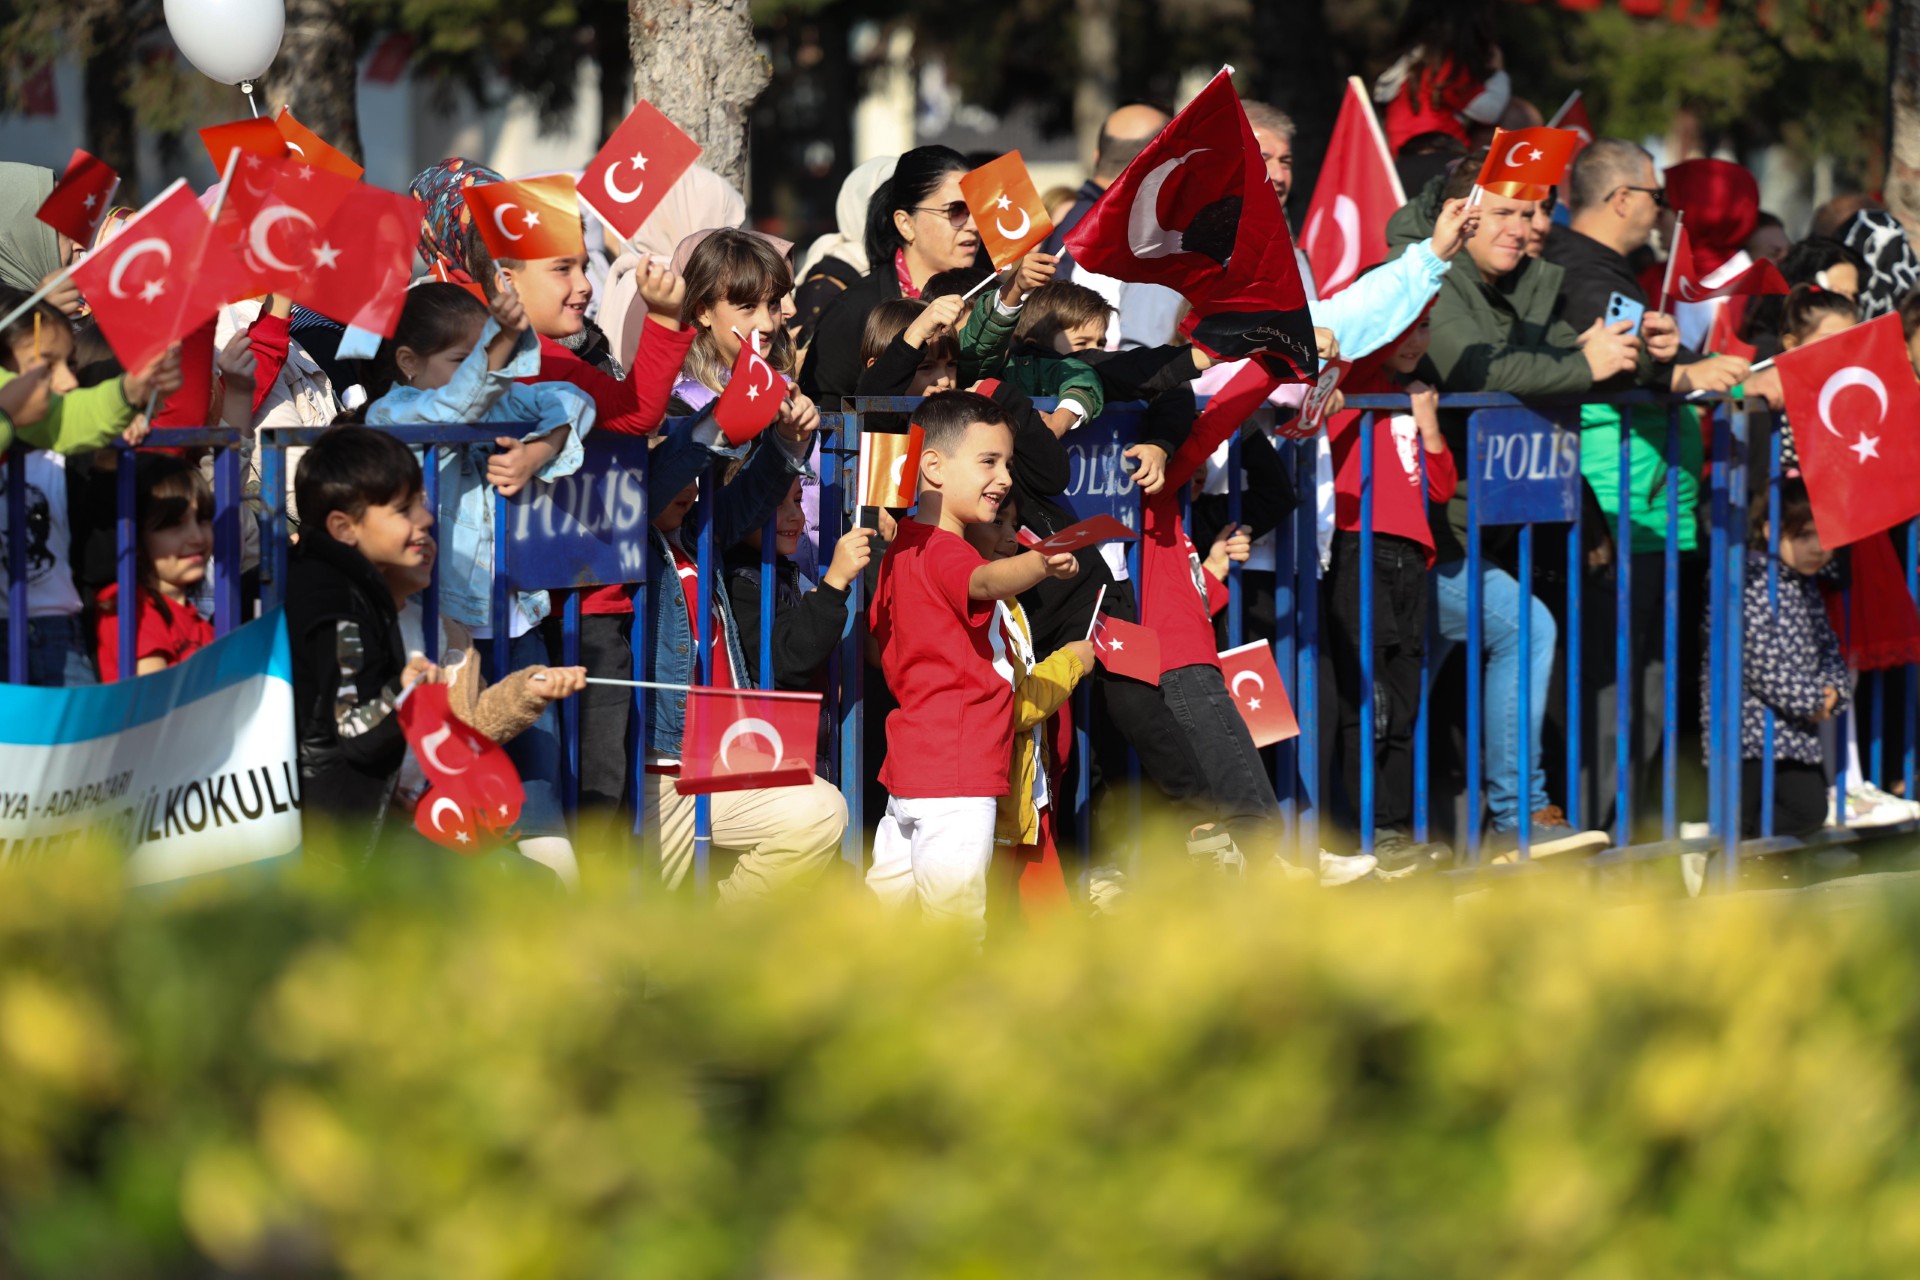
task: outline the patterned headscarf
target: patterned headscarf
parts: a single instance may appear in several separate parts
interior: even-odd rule
[[[472,218],[462,195],[465,188],[505,181],[499,172],[471,160],[456,157],[444,160],[417,175],[409,185],[409,192],[427,207],[418,251],[430,268],[435,262],[444,263],[456,280],[467,282],[472,278],[467,274],[466,241]]]
[[[1863,209],[1852,218],[1842,233],[1843,243],[1864,258],[1867,270],[1862,277],[1859,300],[1861,320],[1871,320],[1895,310],[1920,281],[1920,258],[1915,252],[1904,227],[1891,213],[1877,209]]]

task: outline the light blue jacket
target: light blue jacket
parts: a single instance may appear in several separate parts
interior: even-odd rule
[[[1404,335],[1438,293],[1441,281],[1453,264],[1434,255],[1429,241],[1420,241],[1393,260],[1367,272],[1331,298],[1308,303],[1314,326],[1331,329],[1339,344],[1341,358],[1351,361],[1364,357]]]
[[[506,366],[498,370],[488,369],[487,345],[500,330],[497,324],[489,318],[474,349],[445,387],[425,391],[399,383],[367,408],[367,425],[463,425],[490,422],[537,424],[520,438],[530,442],[563,428],[570,428],[565,446],[536,476],[549,481],[575,472],[583,460],[582,440],[594,422],[595,406],[586,394],[568,383],[517,384],[515,379],[536,376],[540,367],[539,344],[531,330],[523,331]],[[440,542],[444,551],[439,573],[441,609],[468,628],[491,629],[491,589],[494,553],[494,500],[485,478],[492,445],[474,445],[439,450],[439,502]],[[551,612],[546,591],[516,593],[517,609],[535,624]]]

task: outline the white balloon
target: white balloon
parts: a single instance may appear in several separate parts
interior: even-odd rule
[[[199,71],[215,81],[234,85],[264,77],[280,47],[285,27],[285,0],[165,0],[164,13],[169,30],[181,52]]]

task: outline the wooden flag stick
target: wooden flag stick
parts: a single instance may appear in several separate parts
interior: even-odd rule
[[[984,279],[962,296],[962,302],[970,301],[980,293],[989,285],[1000,279],[1003,272],[997,271]],[[1017,270],[1019,264],[1017,262],[1008,266],[1007,271]]]
[[[1677,248],[1684,217],[1684,211],[1678,211],[1676,215],[1673,243],[1669,247],[1669,255],[1664,274],[1659,310],[1660,314],[1666,314],[1669,295],[1677,262],[1677,254],[1673,251]]]

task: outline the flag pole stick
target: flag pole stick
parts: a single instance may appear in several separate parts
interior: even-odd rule
[[[0,321],[0,330],[3,330],[43,301],[71,275],[79,264],[75,263],[64,268],[51,278]]]
[[[1669,254],[1664,274],[1659,310],[1660,314],[1667,314],[1668,299],[1677,262],[1677,248],[1684,219],[1684,211],[1677,211],[1675,221],[1674,243],[1669,246]]]
[[[1561,121],[1565,119],[1573,107],[1582,98],[1582,90],[1575,89],[1547,123],[1547,127],[1560,127]]]
[[[970,301],[990,284],[1000,279],[1003,272],[997,271],[984,279],[962,296],[962,302]],[[1018,262],[1009,265],[1006,271],[1017,270]]]
[[[586,677],[584,682],[591,685],[602,685],[665,691],[691,692],[694,687],[690,685],[616,679],[612,678]],[[545,682],[545,673],[537,673],[531,679],[536,682]]]

